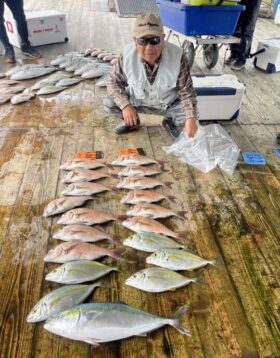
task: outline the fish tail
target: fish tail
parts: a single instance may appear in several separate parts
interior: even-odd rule
[[[116,174],[111,174],[109,176],[114,178],[118,178],[120,177]]]
[[[114,186],[115,187],[111,187],[110,190],[114,192],[118,192],[120,189]]]
[[[175,199],[177,199],[173,196],[170,195],[166,197],[166,200],[173,202],[175,202]]]
[[[164,164],[167,162],[163,161],[158,161],[158,165],[159,165],[161,170],[165,171]]]
[[[186,239],[187,237],[188,231],[183,231],[181,232],[175,233],[174,236],[176,239]]]
[[[110,163],[105,163],[105,166],[109,168],[113,169],[113,165],[109,164]]]
[[[121,252],[122,253],[127,249],[123,248],[120,248],[116,249],[112,249],[111,252],[111,257],[115,257],[113,258],[120,260],[125,260],[125,258],[121,256]]]
[[[120,244],[121,240],[120,242],[120,237],[117,235],[112,235],[110,238],[111,241],[116,244]]]
[[[171,188],[173,184],[173,182],[164,182],[164,186],[165,186],[169,188]]]
[[[113,286],[101,281],[98,281],[92,284],[93,289],[98,288],[96,287],[109,288],[115,288],[115,286]]]
[[[207,287],[208,285],[208,284],[202,277],[202,275],[200,275],[198,276],[193,278],[193,282],[194,282],[202,286]]]
[[[186,335],[190,336],[190,330],[183,326],[182,320],[182,316],[186,313],[189,307],[190,306],[186,304],[178,309],[172,317],[172,321],[170,324],[176,329],[180,332]]]
[[[175,214],[176,212],[176,216],[182,219],[186,219],[187,217],[188,212],[186,211],[176,211]]]
[[[209,261],[210,264],[224,271],[226,271],[226,267],[224,263],[223,259],[221,255],[218,255],[217,257],[212,260]]]
[[[116,221],[119,223],[121,223],[128,218],[127,217],[126,215],[118,215],[117,217],[116,215]]]

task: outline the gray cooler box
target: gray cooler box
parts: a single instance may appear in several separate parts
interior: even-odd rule
[[[219,74],[215,75],[192,75],[193,84],[197,94],[198,112],[198,116],[199,120],[235,120],[238,116],[243,96],[245,92],[245,88],[244,84],[240,82],[236,76],[228,74]]]

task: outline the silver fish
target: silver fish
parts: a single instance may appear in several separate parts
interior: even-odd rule
[[[120,241],[118,236],[107,233],[104,230],[89,226],[85,225],[68,225],[54,233],[53,238],[58,239],[65,241],[70,241],[77,240],[85,242],[95,242],[106,239],[111,241],[115,243],[119,243]]]
[[[68,197],[58,198],[50,202],[45,208],[43,214],[44,217],[46,217],[62,213],[72,208],[83,205],[85,201],[89,200],[93,200],[93,198],[89,196],[83,196],[79,197],[73,196],[75,197]]]
[[[155,252],[151,255],[146,258],[146,262],[152,264],[169,269],[174,270],[186,270],[191,271],[209,264],[215,266],[219,266],[216,259],[212,260],[207,260],[187,251],[174,249],[163,249]]]
[[[145,217],[134,217],[126,220],[122,222],[122,225],[133,231],[138,233],[145,232],[151,232],[168,236],[178,239],[186,238],[185,237],[185,233],[177,233],[169,229],[164,225],[157,221],[156,220]]]
[[[147,203],[151,203],[160,201],[164,199],[168,201],[175,201],[175,197],[174,196],[166,195],[162,193],[154,191],[142,190],[133,190],[123,197],[122,198],[120,202],[124,204],[130,204]]]
[[[149,203],[139,203],[133,207],[125,213],[129,216],[140,216],[152,218],[152,219],[165,218],[172,216],[175,216],[182,219],[186,218],[187,211],[176,211],[157,205]]]
[[[62,183],[67,183],[84,182],[93,181],[108,177],[111,177],[112,175],[103,172],[99,170],[92,170],[76,169],[76,170],[68,172],[64,177],[62,181]]]
[[[59,283],[66,284],[76,284],[95,280],[106,275],[112,271],[118,271],[118,269],[114,267],[109,267],[98,262],[86,260],[78,260],[76,261],[68,262],[58,267],[46,275],[46,280]]]
[[[88,79],[97,78],[103,76],[109,72],[109,67],[108,69],[102,68],[93,68],[95,69],[91,69],[82,73],[81,77],[84,79]]]
[[[9,77],[13,80],[26,80],[28,79],[40,77],[50,73],[56,71],[57,69],[53,67],[31,67],[33,68],[24,69],[17,72]]]
[[[73,183],[67,186],[67,188],[63,191],[62,192],[63,195],[74,195],[72,196],[79,195],[91,195],[99,193],[106,191],[111,191],[113,190],[100,184],[88,182],[76,182],[78,183]]]
[[[69,285],[61,287],[52,291],[41,299],[31,310],[27,317],[27,322],[32,323],[43,321],[52,316],[69,308],[76,306],[82,302],[92,293],[95,288],[100,287],[106,287],[98,281],[96,283],[88,285]]]
[[[9,101],[13,96],[13,94],[9,93],[11,94],[0,94],[0,104],[3,104]]]
[[[47,86],[40,88],[38,92],[37,91],[37,95],[46,95],[59,92],[62,91],[67,88],[66,86],[62,87],[64,86],[52,85],[48,85],[50,86]]]
[[[11,99],[11,103],[15,105],[18,104],[25,102],[35,97],[36,95],[37,94],[31,92],[25,93],[27,92],[19,94],[18,94],[12,97]]]
[[[6,72],[6,76],[10,77],[11,76],[16,73],[20,71],[27,70],[34,68],[44,68],[47,66],[43,64],[24,64],[26,65],[22,65],[16,66],[12,68]]]
[[[109,256],[116,259],[123,259],[120,254],[124,249],[115,249],[111,250],[89,243],[77,241],[72,241],[70,242],[64,242],[56,246],[52,249],[45,255],[44,260],[46,262],[63,263],[71,261],[82,260],[95,260],[100,258],[104,256]]]
[[[71,210],[64,214],[58,219],[57,223],[60,224],[67,224],[65,225],[73,224],[77,224],[92,225],[104,223],[111,221],[115,221],[119,222],[123,220],[121,216],[117,216],[110,213],[84,208],[78,208],[80,209],[75,209]]]
[[[129,166],[140,165],[159,164],[160,166],[160,162],[142,155],[124,155],[120,156],[110,164],[118,166]]]
[[[183,326],[181,317],[187,312],[188,305],[182,306],[172,317],[166,318],[151,314],[145,311],[131,307],[125,304],[115,303],[92,303],[88,304],[83,304],[67,310],[48,319],[43,328],[51,332],[67,338],[86,342],[97,347],[100,343],[118,340],[133,336],[142,336],[149,332],[153,331],[165,325],[171,325],[184,335],[190,335],[189,330]]]
[[[151,176],[162,173],[162,170],[156,169],[156,168],[141,166],[128,166],[124,168],[117,174],[120,176],[126,176],[124,177],[133,176]]]
[[[107,82],[108,78],[107,75],[103,75],[96,83],[96,86],[99,87],[105,87],[107,86]]]
[[[158,234],[146,232],[142,232],[144,233],[138,233],[133,235],[129,237],[123,241],[123,245],[131,247],[135,249],[147,252],[154,252],[158,250],[167,248],[188,249],[188,247],[184,245],[180,244],[166,236]]]
[[[199,283],[199,279],[196,277],[192,278],[188,278],[174,271],[163,268],[148,268],[135,273],[126,280],[125,284],[139,289],[144,291],[151,292],[155,292],[174,291],[178,288],[189,284],[193,282],[195,283]]]
[[[2,88],[1,87],[1,92],[4,94],[15,94],[21,92],[27,88],[21,85],[16,85],[14,86],[10,86]]]
[[[76,84],[82,81],[82,79],[80,78],[76,78],[70,77],[72,78],[66,78],[59,80],[56,84],[56,86],[66,87],[69,86]]]
[[[108,166],[105,162],[100,160],[82,159],[73,159],[75,160],[71,160],[67,161],[58,168],[61,169],[68,170],[79,169],[95,169]]]
[[[162,186],[170,188],[172,184],[172,182],[168,182],[164,183],[156,179],[150,177],[138,176],[131,176],[124,178],[122,181],[117,184],[117,188],[122,188],[135,190],[133,189],[150,189],[158,186]]]

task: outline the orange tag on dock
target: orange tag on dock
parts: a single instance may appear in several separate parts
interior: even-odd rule
[[[84,152],[76,152],[75,154],[75,158],[78,159],[93,159],[91,160],[99,159],[103,158],[103,152],[101,151],[86,151]]]
[[[121,155],[136,155],[134,156],[141,155],[145,155],[144,149],[142,148],[126,148],[128,149],[123,149],[119,150],[118,154]]]

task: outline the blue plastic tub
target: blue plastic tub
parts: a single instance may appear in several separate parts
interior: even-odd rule
[[[173,30],[186,35],[232,35],[234,32],[241,12],[245,10],[245,6],[238,5],[232,6],[195,6],[185,5],[177,2],[173,2],[165,0],[158,0],[160,16],[164,26],[168,27]]]

